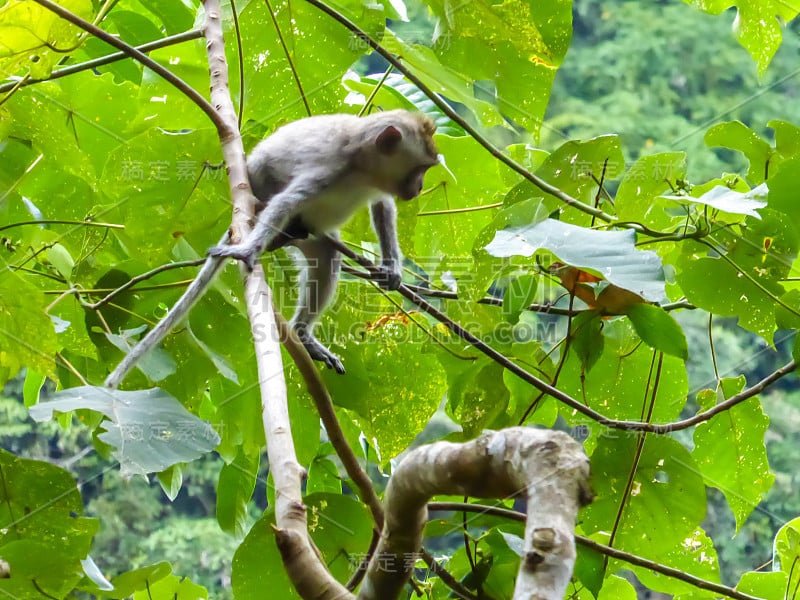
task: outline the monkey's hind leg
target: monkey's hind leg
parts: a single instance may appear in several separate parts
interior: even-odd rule
[[[339,276],[341,264],[341,258],[337,250],[325,239],[313,238],[293,243],[305,254],[306,265],[301,275],[296,310],[290,322],[312,358],[325,363],[328,368],[333,368],[338,374],[344,374],[345,370],[341,360],[319,341],[314,335],[313,330],[317,321],[333,296]]]

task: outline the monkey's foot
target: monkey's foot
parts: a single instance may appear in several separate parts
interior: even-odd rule
[[[341,360],[317,340],[315,338],[305,339],[300,338],[302,342],[312,359],[318,361],[323,362],[329,369],[332,368],[339,374],[345,374],[345,369]]]
[[[248,268],[251,272],[253,270],[260,254],[259,248],[254,248],[246,244],[233,244],[231,245],[220,245],[211,247],[208,251],[208,256],[219,257],[230,257],[242,261]]]

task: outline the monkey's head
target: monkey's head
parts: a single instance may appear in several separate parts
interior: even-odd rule
[[[422,189],[425,174],[429,168],[439,163],[439,155],[432,137],[436,128],[434,122],[424,115],[404,110],[395,110],[372,115],[368,118],[375,120],[374,127],[370,128],[374,136],[374,146],[377,151],[374,156],[374,163],[371,167],[371,175],[375,178],[377,187],[404,200],[409,200],[418,196]]]

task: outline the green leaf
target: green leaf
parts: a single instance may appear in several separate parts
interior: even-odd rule
[[[642,343],[629,319],[625,318],[604,319],[603,335],[604,339],[602,354],[591,371],[585,372],[578,357],[573,352],[568,355],[559,379],[559,389],[577,398],[581,398],[586,404],[612,418],[640,420],[643,409],[643,391],[652,386],[653,366],[653,350]],[[676,419],[686,404],[688,389],[686,361],[665,354],[660,374],[653,415],[653,422],[669,422]],[[613,435],[595,424],[561,411],[562,415],[573,425],[588,425],[593,440],[596,436]]]
[[[717,146],[731,149],[743,153],[750,163],[750,167],[747,176],[750,182],[754,184],[764,183],[766,176],[766,166],[772,154],[772,147],[758,136],[755,132],[740,121],[732,121],[712,126],[706,133],[704,138],[707,145],[711,147]]]
[[[657,230],[668,230],[675,226],[680,218],[668,213],[671,204],[660,197],[664,194],[673,191],[686,176],[687,158],[685,152],[664,152],[641,157],[626,171],[615,197],[616,215],[624,222],[637,222]]]
[[[605,560],[602,554],[587,546],[582,544],[576,544],[577,556],[576,562],[573,574],[575,578],[591,592],[596,598],[604,584],[605,565]],[[608,540],[608,536],[598,535],[594,535],[595,541],[602,543],[607,544]]]
[[[342,111],[342,95],[341,79],[351,65],[369,49],[343,27],[313,6],[280,0],[273,2],[249,2],[239,13],[239,33],[231,20],[226,20],[225,40],[234,40],[240,36],[244,67],[244,91],[243,122],[274,124],[315,114]],[[337,3],[336,9],[358,22],[362,29],[379,38],[385,29],[386,16],[383,7],[376,3],[364,4],[357,0],[343,0]],[[203,78],[203,86],[195,89],[207,89],[208,71],[203,44],[201,40],[198,45],[201,53],[197,66],[198,76]],[[270,8],[284,39],[276,35]],[[288,46],[288,55],[282,43]],[[235,79],[231,87],[237,88]]]
[[[743,574],[736,586],[736,590],[740,592],[761,598],[779,598],[784,597],[786,589],[792,589],[788,587],[788,578],[786,572],[748,572]]]
[[[500,112],[536,135],[543,119],[554,77],[566,53],[571,37],[571,8],[569,4],[555,0],[546,0],[534,3],[524,0],[512,0],[501,3],[478,1],[461,4],[456,8],[441,0],[425,0],[438,19],[431,46],[444,65],[458,73],[470,83],[467,87],[462,83],[459,87],[472,91],[478,97],[485,96],[498,104]],[[454,97],[447,88],[442,93],[448,97]]]
[[[48,261],[52,264],[65,280],[69,281],[70,280],[75,263],[69,252],[63,245],[57,243],[47,249],[46,253]]]
[[[603,323],[600,313],[596,311],[585,311],[580,313],[573,319],[571,335],[571,348],[579,358],[583,370],[589,372],[599,359],[604,350]]]
[[[125,572],[113,578],[114,591],[108,594],[100,594],[106,597],[117,598],[125,598],[137,591],[143,590],[171,574],[171,565],[167,562],[161,562],[156,564],[143,567]]]
[[[490,568],[480,588],[491,598],[509,598],[513,596],[515,583],[521,557],[524,553],[524,545],[523,538],[513,534],[505,532],[499,529],[492,529],[481,540],[481,545],[484,550],[483,558],[490,563]]]
[[[711,14],[719,14],[733,5],[737,6],[737,13],[733,28],[734,34],[741,45],[748,51],[758,67],[759,74],[763,75],[782,41],[782,22],[790,22],[800,11],[800,5],[794,0],[684,0]]]
[[[156,582],[151,586],[144,590],[139,590],[133,594],[133,600],[208,600],[208,591],[203,587],[194,583],[187,578],[183,578],[173,575],[169,575]]]
[[[476,96],[473,85],[465,85],[465,78],[461,73],[451,67],[437,56],[433,49],[417,45],[407,44],[390,30],[386,30],[381,43],[389,51],[402,56],[422,82],[438,93],[445,95],[449,98],[466,106],[484,126],[492,126],[501,125],[503,121],[497,107],[487,101]],[[546,89],[551,88],[551,83],[547,82]]]
[[[34,595],[33,578],[39,586],[57,597],[64,597],[84,574],[80,561],[87,556],[99,523],[96,519],[82,518],[83,506],[81,495],[71,475],[65,470],[50,463],[19,458],[0,448],[0,475],[4,484],[0,488],[0,503],[4,508],[0,513],[0,555],[10,566],[12,575],[10,579],[0,579],[0,590],[26,598],[41,597]]]
[[[703,204],[727,213],[751,216],[758,219],[762,218],[756,210],[767,206],[766,198],[769,191],[766,184],[762,184],[746,192],[739,192],[726,187],[718,185],[699,197],[683,196],[662,196],[663,198],[676,201]]]
[[[720,582],[719,559],[713,542],[702,528],[698,527],[685,537],[682,544],[669,547],[667,551],[662,547],[657,560],[661,563],[710,581]],[[716,594],[699,592],[694,585],[675,578],[668,578],[645,567],[631,567],[637,579],[644,584],[647,588],[687,600],[696,598],[698,593],[704,594],[700,598],[716,598]],[[621,568],[628,568],[627,563],[619,562]]]
[[[768,207],[788,216],[790,221],[794,223],[800,223],[800,204],[796,200],[796,192],[800,183],[800,155],[785,162],[776,175],[769,180]]]
[[[482,357],[466,370],[449,385],[447,411],[462,428],[465,436],[469,439],[477,435],[492,424],[497,417],[505,412],[509,399],[509,391],[502,385],[503,368],[495,362]]]
[[[445,375],[433,349],[426,346],[430,341],[426,334],[410,319],[396,316],[365,330],[364,323],[372,320],[368,313],[379,306],[371,305],[370,296],[360,296],[356,306],[345,307],[347,293],[340,284],[339,299],[328,315],[338,314],[340,326],[347,327],[348,316],[353,318],[350,332],[362,331],[362,335],[354,335],[340,351],[347,370],[347,378],[327,370],[323,375],[336,405],[349,409],[371,444],[375,443],[384,462],[396,456],[423,430],[440,403],[446,389]],[[364,284],[356,283],[362,290]]]
[[[623,578],[615,575],[612,575],[603,582],[603,586],[596,600],[637,600],[637,595],[636,590],[630,582]]]
[[[0,383],[16,375],[24,365],[46,376],[55,378],[55,354],[57,350],[57,341],[53,322],[44,311],[48,302],[42,293],[28,281],[4,268],[0,274],[0,346],[3,350],[0,354]]]
[[[49,76],[52,69],[64,56],[63,52],[73,48],[78,39],[79,29],[45,7],[32,2],[12,2],[5,3],[0,9],[0,37],[3,41],[2,59],[0,59],[0,81],[12,75],[25,75],[28,71],[34,79],[43,79]],[[91,20],[93,13],[91,0],[62,0],[59,5],[82,18]]]
[[[741,230],[724,229],[716,235],[715,251],[699,260],[688,245],[677,264],[677,279],[688,299],[700,307],[723,316],[738,316],[740,325],[758,334],[771,343],[776,324],[776,306],[784,293],[784,283],[790,272],[792,262],[797,255],[800,242],[800,234],[794,223],[783,214],[768,207],[761,210],[761,219],[746,218]],[[716,257],[718,253],[726,254],[727,260]]]
[[[240,538],[245,534],[247,523],[247,507],[252,497],[257,479],[259,463],[258,456],[248,456],[240,449],[239,453],[234,461],[223,466],[220,472],[217,488],[216,503],[216,516],[221,529]]]
[[[793,569],[800,557],[800,516],[791,520],[782,526],[775,537],[773,559],[774,569],[783,571],[785,573],[792,573],[793,576],[790,584],[793,585],[800,580],[800,573],[798,573],[796,567]]]
[[[97,437],[114,448],[113,457],[120,462],[122,472],[129,474],[143,474],[162,471],[177,463],[188,462],[213,449],[219,442],[219,437],[211,426],[190,413],[175,398],[158,388],[136,391],[123,391],[93,386],[83,386],[62,391],[56,394],[54,400],[38,404],[30,409],[31,418],[40,422],[52,420],[54,412],[67,412],[82,409],[91,409],[102,413],[109,419],[102,424],[106,431]]]
[[[180,463],[171,466],[156,475],[165,494],[170,501],[174,501],[181,489],[183,482],[183,472],[182,465]]]
[[[171,134],[155,128],[129,140],[111,152],[105,165],[100,182],[102,189],[119,212],[119,220],[125,223],[124,232],[115,232],[125,244],[136,249],[136,256],[149,263],[170,259],[176,240],[210,230],[214,238],[218,238],[221,233],[213,233],[218,224],[220,232],[229,218],[230,207],[227,202],[219,200],[228,196],[227,191],[223,193],[221,183],[203,175],[206,171],[203,163],[215,159],[219,151],[216,132],[206,129]],[[165,197],[175,199],[167,203],[163,202]],[[159,219],[151,218],[158,213]]]
[[[368,508],[353,497],[335,494],[314,494],[303,497],[309,512],[309,531],[316,547],[320,550],[332,575],[341,582],[346,582],[352,574],[353,565],[363,558],[364,549],[369,547],[373,529],[373,522]]]
[[[632,322],[637,333],[647,345],[657,350],[684,360],[688,360],[688,346],[685,336],[681,327],[670,314],[657,306],[640,303],[632,304],[625,312]]]
[[[194,13],[187,4],[181,1],[147,0],[140,0],[141,4],[160,19],[167,34],[172,35],[191,29],[195,17]]]
[[[46,376],[36,373],[33,369],[28,369],[25,375],[25,379],[23,389],[23,393],[24,405],[29,408],[39,402],[40,394],[46,380]]]
[[[533,301],[536,293],[537,285],[537,279],[534,275],[524,274],[510,280],[506,285],[503,296],[503,315],[507,322],[511,324],[517,323],[521,314]]]
[[[688,451],[677,441],[665,437],[647,436],[634,480],[636,493],[625,498],[625,508],[618,526],[615,547],[657,559],[682,546],[685,537],[693,532],[705,516],[706,500],[703,482]],[[613,530],[635,454],[637,437],[608,434],[598,441],[597,447],[591,457],[592,485],[597,496],[592,504],[584,509],[582,527],[588,533]]]
[[[624,169],[625,161],[619,137],[615,135],[601,135],[585,141],[570,140],[564,143],[549,155],[535,172],[537,176],[585,204],[592,205],[596,204],[597,188],[596,181],[605,176],[606,180],[616,179]],[[550,211],[557,210],[561,213],[561,219],[574,224],[589,225],[591,221],[591,216],[576,210],[568,210],[562,201],[544,192],[529,181],[524,179],[512,194],[527,198],[545,196],[546,204]]]
[[[548,250],[564,263],[583,269],[591,269],[603,275],[607,281],[617,286],[631,291],[650,301],[659,302],[666,298],[664,288],[664,274],[660,258],[654,252],[637,250],[635,246],[635,234],[632,230],[620,231],[601,231],[588,229],[550,219],[532,226],[511,228],[497,232],[494,239],[484,248],[492,255],[498,257],[522,256],[529,257],[542,249]]]
[[[342,483],[337,466],[332,460],[326,457],[317,457],[311,463],[309,467],[306,488],[306,494],[323,493],[342,494]]]
[[[299,600],[299,596],[290,582],[280,556],[274,536],[274,513],[270,510],[265,512],[253,526],[234,554],[231,566],[231,586],[236,600],[264,600],[265,590],[280,590],[281,598],[287,600]]]
[[[775,479],[769,468],[764,437],[770,419],[764,414],[758,398],[751,398],[714,417],[709,421],[699,424],[694,431],[694,448],[692,455],[707,485],[718,488],[725,496],[736,519],[737,534],[750,514],[766,496]],[[745,380],[743,376],[736,379],[725,379],[721,383],[726,399],[743,390]]]

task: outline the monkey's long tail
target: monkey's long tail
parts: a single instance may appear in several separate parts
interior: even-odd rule
[[[175,304],[147,335],[135,346],[129,352],[109,376],[105,380],[105,386],[115,390],[122,381],[144,355],[159,343],[189,311],[192,307],[202,296],[213,280],[215,276],[224,264],[225,258],[209,256],[194,280]],[[227,232],[220,241],[220,245],[228,244],[229,236]]]

